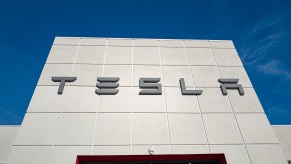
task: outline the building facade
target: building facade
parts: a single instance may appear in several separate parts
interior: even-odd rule
[[[232,41],[220,40],[176,40],[152,39],[87,38],[56,37],[36,87],[22,124],[18,132],[8,159],[8,164],[75,164],[78,155],[91,156],[124,155],[149,155],[147,156],[190,154],[207,155],[224,154],[227,164],[286,164],[287,160],[271,127],[248,76],[236,51]]]

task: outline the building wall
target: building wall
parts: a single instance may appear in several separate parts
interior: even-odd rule
[[[273,125],[272,127],[278,139],[284,153],[287,159],[291,161],[291,126],[289,125],[286,126],[282,125],[284,126],[277,125]]]
[[[10,125],[5,126],[1,125],[3,126],[0,126],[0,164],[6,164],[7,161],[11,150],[13,146],[17,132],[18,132],[19,126],[8,126]]]
[[[32,164],[71,164],[75,162],[77,155],[116,155],[149,154],[148,150],[151,146],[155,154],[194,154],[225,153],[227,162],[231,164],[286,164],[287,162],[275,136],[248,76],[231,41],[184,40],[90,38],[68,38],[56,37],[35,90],[9,159],[9,164],[27,163]],[[139,95],[139,77],[161,77],[163,95]],[[97,77],[120,77],[118,95],[99,95],[95,93]],[[237,90],[228,90],[228,95],[222,95],[218,78],[238,78],[244,89],[245,93],[242,97]],[[59,95],[57,93],[59,83],[51,81],[52,76],[77,76],[77,81],[66,84],[63,94]],[[179,84],[179,78],[184,78],[188,89],[203,89],[203,94],[199,96],[191,96],[181,95]]]

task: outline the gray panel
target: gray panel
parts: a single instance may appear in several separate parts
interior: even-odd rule
[[[185,40],[186,47],[210,47],[209,42],[208,44],[208,40]]]
[[[228,164],[251,164],[250,160],[247,153],[246,149],[244,145],[210,145],[210,149],[211,153],[224,153]]]
[[[233,42],[230,40],[212,40],[214,41],[209,41],[210,44],[212,48],[235,48]]]
[[[205,134],[202,121],[200,114],[170,114],[168,115],[169,123],[169,128],[170,132],[171,144],[205,144],[207,143]]]
[[[236,124],[235,118],[234,118],[233,114],[204,114],[202,115],[205,125],[206,133],[207,135],[209,144],[242,144],[243,142],[240,132]]]
[[[63,45],[79,45],[80,39],[81,38],[77,38],[63,37],[55,37],[54,42],[53,44],[56,45],[58,44]]]
[[[92,144],[94,128],[94,124],[96,116],[96,114],[92,113],[63,113],[61,118],[56,136],[55,143],[55,145],[90,145]]]
[[[59,119],[60,114],[58,113],[27,113],[25,116],[21,127],[16,138],[14,145],[52,145],[53,143],[54,136],[57,128],[57,124]]]
[[[59,95],[58,93],[57,95],[58,87],[59,86],[37,86],[34,91],[33,96],[30,102],[27,112],[61,112],[64,101],[64,100],[68,87],[65,87],[63,94]]]
[[[133,50],[133,64],[141,64],[154,65],[152,64],[160,65],[160,64],[159,47],[135,47]]]
[[[164,65],[188,65],[188,62],[186,50],[185,48],[160,48],[160,51],[162,63]]]
[[[159,45],[162,47],[184,47],[184,43],[183,40],[159,40]]]
[[[96,78],[101,76],[102,74],[102,66],[100,65],[86,65],[76,64],[74,68],[73,75],[79,79],[74,82],[75,83],[71,83],[71,85],[75,85],[75,86],[79,85],[86,86],[96,86],[97,80],[96,82]]]
[[[214,55],[217,63],[217,65],[224,66],[242,66],[242,63],[235,49],[212,49]]]
[[[105,52],[105,46],[80,46],[77,57],[76,62],[76,63],[97,64],[103,64],[104,60]]]
[[[164,79],[163,82],[163,86],[178,86],[180,87],[179,79],[182,78],[184,78],[186,86],[187,87],[192,87],[194,86],[193,81],[191,75],[191,73],[188,66],[163,66],[163,75]],[[195,80],[195,77],[194,78]]]
[[[282,125],[284,126],[272,126],[273,129],[282,149],[285,154],[286,158],[289,160],[291,160],[291,139],[290,141],[291,135],[291,126],[289,125],[284,125],[286,126]]]
[[[178,87],[165,87],[165,92],[167,108],[167,112],[172,112],[179,113],[183,112],[184,113],[198,113],[199,111],[199,107],[198,103],[197,98],[196,96],[186,95],[182,95],[181,93],[181,89]]]
[[[73,67],[73,64],[45,64],[38,82],[38,85],[59,85],[59,84],[54,82],[51,80],[52,76],[71,76],[72,71]],[[79,80],[79,76],[77,76],[78,78]]]
[[[68,94],[67,94],[65,103],[63,108],[63,112],[97,112],[98,104],[100,97],[93,91],[97,88],[95,87],[83,87],[75,86],[71,86],[69,87],[68,88]]]
[[[132,64],[132,48],[130,47],[108,47],[107,50],[106,58],[105,60],[105,64]]]
[[[97,117],[96,130],[95,134],[94,145],[130,145],[131,143],[131,115],[127,113],[99,113]]]
[[[201,112],[232,112],[232,110],[227,96],[223,96],[220,89],[218,88],[196,88],[199,89],[203,89],[203,94],[199,96],[197,96],[201,110]],[[237,91],[235,91],[235,95],[238,95],[240,97],[242,97],[238,94],[237,93]]]
[[[109,38],[108,41],[108,46],[132,46],[133,39],[127,39],[113,38]]]
[[[51,148],[51,146],[14,146],[11,152],[8,162],[8,164],[47,164],[48,161]]]
[[[76,161],[77,155],[89,155],[91,151],[91,146],[54,146],[52,152],[50,159],[50,160],[49,164],[74,164]]]
[[[236,114],[236,117],[245,142],[246,143],[278,143],[278,142],[273,131],[265,114]]]
[[[187,48],[187,51],[189,58],[190,65],[216,65],[215,59],[210,48]]]
[[[106,45],[106,40],[108,39],[104,38],[82,38],[81,45]]]
[[[277,144],[260,144],[258,145],[247,145],[247,149],[249,153],[252,163],[253,164],[287,164],[287,160],[282,152],[281,147]]]
[[[46,63],[74,63],[77,54],[78,48],[78,46],[73,46],[57,45],[53,45],[50,51],[50,53],[47,59]]]
[[[130,65],[106,65],[104,66],[103,77],[119,77],[119,81],[118,82],[120,86],[132,86],[132,66]]]
[[[149,46],[153,47],[158,46],[158,40],[156,39],[135,39],[134,42],[134,46]]]
[[[14,141],[19,129],[19,126],[15,126],[4,125],[0,126],[0,164],[2,160],[5,163],[8,159],[10,153],[13,146]]]
[[[119,87],[119,91],[118,94],[114,95],[104,95],[100,96],[99,112],[114,112],[112,113],[119,112],[131,112],[131,109],[133,90],[131,87]]]
[[[150,155],[149,153],[149,149],[150,147],[153,151],[152,153],[153,155],[162,154],[170,154],[171,151],[169,145],[155,145],[147,146],[141,145],[137,145],[132,147],[133,151],[132,149],[134,155]]]
[[[131,147],[129,146],[94,146],[93,149],[92,155],[109,155],[107,154],[114,155],[131,155]]]
[[[133,144],[149,144],[147,145],[156,144],[169,144],[169,140],[167,124],[166,114],[158,113],[134,113],[133,116],[133,120],[132,124],[133,128],[133,136],[132,141],[133,139]]]

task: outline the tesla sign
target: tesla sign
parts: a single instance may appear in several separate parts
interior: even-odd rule
[[[114,95],[118,93],[119,82],[119,77],[97,77],[97,81],[95,93],[99,95]],[[139,83],[139,87],[141,90],[138,95],[161,95],[162,93],[162,85],[160,82],[159,84],[160,78],[140,78]],[[223,95],[227,95],[227,89],[237,89],[240,95],[244,95],[244,91],[241,84],[238,84],[239,79],[238,79],[219,78],[217,82],[221,83],[220,87]],[[67,82],[73,82],[77,80],[77,77],[61,77],[57,76],[59,77],[52,77],[52,81],[55,82],[59,82],[58,94],[62,94],[65,86],[66,81]],[[203,91],[204,90],[187,90],[184,78],[180,78],[179,80],[181,92],[182,95],[201,95]]]

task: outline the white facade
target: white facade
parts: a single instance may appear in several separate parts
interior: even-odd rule
[[[126,155],[149,154],[148,148],[152,147],[155,154],[199,154],[224,153],[228,164],[286,164],[287,160],[270,125],[253,87],[236,51],[232,41],[182,40],[134,39],[94,38],[69,38],[57,37],[54,42],[22,124],[15,141],[7,164],[74,164],[78,155]],[[96,95],[96,89],[97,77],[119,77],[119,92],[115,95]],[[139,79],[143,77],[150,77],[161,78],[162,95],[139,95]],[[220,88],[219,78],[238,78],[245,94],[241,96],[237,90],[228,90],[228,95],[223,95]],[[52,82],[52,76],[73,76],[78,78],[75,82],[67,83],[62,94],[58,94],[59,82]],[[204,90],[201,96],[188,95],[182,95],[179,82],[179,78],[184,78],[188,89]]]

